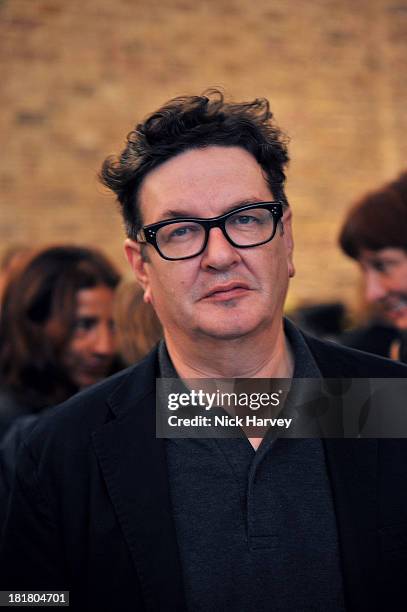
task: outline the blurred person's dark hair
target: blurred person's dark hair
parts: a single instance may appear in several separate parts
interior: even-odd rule
[[[66,347],[72,334],[76,315],[77,295],[80,290],[99,287],[116,288],[120,279],[119,274],[105,256],[93,249],[74,246],[55,246],[35,252],[22,266],[18,266],[9,279],[4,291],[0,328],[0,383],[2,388],[7,390],[30,411],[34,412],[64,400],[78,390],[61,361]]]
[[[259,99],[246,103],[227,103],[221,91],[212,88],[200,96],[186,96],[173,99],[141,123],[128,135],[126,147],[118,157],[113,156],[106,159],[101,170],[100,178],[105,185],[115,193],[120,204],[128,237],[134,239],[142,224],[138,201],[138,193],[142,182],[146,175],[169,159],[187,150],[203,148],[210,146],[239,146],[252,154],[263,170],[267,181],[275,199],[287,203],[284,191],[285,174],[284,169],[289,160],[285,137],[274,123],[267,99]]]
[[[153,347],[162,337],[162,326],[152,306],[143,300],[144,293],[139,285],[134,281],[127,281],[120,284],[116,291],[115,298],[114,317],[116,328],[116,335],[118,352],[125,363],[130,365],[144,358]]]
[[[379,189],[368,193],[355,203],[347,214],[339,235],[339,242],[343,251],[353,259],[357,259],[361,250],[366,249],[375,251],[391,247],[407,250],[407,172],[403,172],[398,178]]]

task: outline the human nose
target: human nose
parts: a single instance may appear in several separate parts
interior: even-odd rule
[[[370,303],[374,303],[379,301],[387,295],[387,291],[385,283],[378,272],[374,270],[369,270],[365,272],[365,292],[366,300]]]
[[[241,258],[239,251],[227,240],[220,228],[214,227],[209,232],[208,241],[202,257],[202,266],[207,269],[221,270],[230,268],[239,262]]]
[[[100,325],[97,331],[93,348],[95,354],[106,356],[111,356],[115,351],[116,346],[114,334],[113,330],[110,324],[106,323],[107,324]]]

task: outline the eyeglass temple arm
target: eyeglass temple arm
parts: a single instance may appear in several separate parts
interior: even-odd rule
[[[144,229],[141,229],[137,231],[136,236],[136,241],[140,243],[147,243],[147,241],[145,235]]]
[[[279,219],[278,222],[280,226],[280,236],[283,236],[284,234],[284,226],[283,217],[285,209],[286,209],[290,206],[289,205],[283,202],[280,202],[280,203],[282,207],[282,215]]]

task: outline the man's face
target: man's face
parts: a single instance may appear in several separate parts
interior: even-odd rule
[[[407,251],[397,248],[387,248],[376,251],[362,250],[358,259],[364,275],[367,301],[377,306],[381,315],[392,324],[400,329],[407,329]]]
[[[147,262],[141,259],[140,245],[127,240],[126,253],[145,291],[145,299],[153,304],[167,334],[179,338],[184,334],[193,339],[198,339],[203,336],[220,339],[230,339],[246,336],[273,326],[277,329],[281,322],[282,311],[287,289],[289,276],[295,274],[291,259],[292,245],[289,210],[284,219],[284,237],[278,227],[272,242],[252,248],[241,249],[231,246],[218,227],[211,229],[208,243],[203,253],[191,259],[180,261],[165,261],[150,244],[144,248]],[[261,169],[253,156],[240,147],[222,147],[212,146],[205,149],[189,150],[167,161],[145,177],[139,194],[142,217],[145,225],[179,216],[206,218],[216,217],[246,204],[274,200]]]
[[[71,380],[77,387],[81,388],[91,385],[104,378],[109,374],[115,355],[115,346],[114,329],[112,316],[114,295],[113,290],[105,286],[80,290],[76,295],[77,300],[74,327],[71,337],[62,357],[63,364]]]

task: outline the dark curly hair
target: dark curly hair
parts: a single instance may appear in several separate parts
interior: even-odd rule
[[[273,121],[269,103],[266,99],[259,99],[246,103],[227,103],[221,91],[212,88],[200,96],[177,97],[171,100],[141,123],[128,135],[126,147],[119,156],[108,157],[103,164],[100,176],[101,182],[116,194],[124,220],[127,235],[134,239],[142,224],[137,197],[143,178],[156,167],[173,157],[187,150],[215,145],[222,146],[239,146],[251,153],[263,169],[273,195],[277,199],[287,203],[284,188],[285,177],[284,168],[289,161],[286,138]]]
[[[353,259],[358,259],[361,250],[366,249],[375,251],[387,248],[399,248],[407,251],[407,172],[403,172],[396,180],[388,183],[379,189],[368,193],[359,200],[348,212],[339,234],[339,244],[343,251]]]

